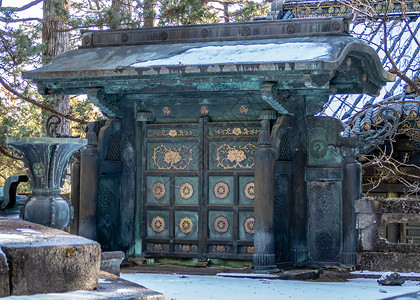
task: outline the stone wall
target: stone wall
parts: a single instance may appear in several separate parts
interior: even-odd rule
[[[359,249],[357,261],[357,267],[360,269],[383,271],[420,272],[420,244],[396,243],[388,241],[381,233],[386,232],[387,225],[396,223],[400,224],[405,223],[420,223],[420,201],[415,199],[392,198],[384,199],[364,198],[356,201],[355,208],[357,215],[357,222],[359,233]]]

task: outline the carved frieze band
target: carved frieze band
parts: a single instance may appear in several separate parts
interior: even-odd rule
[[[216,158],[217,162],[217,167],[220,167],[224,169],[234,169],[238,168],[245,169],[253,169],[255,162],[254,158],[255,150],[258,148],[253,144],[249,143],[244,146],[223,144],[217,150],[217,154]]]
[[[214,135],[231,136],[258,136],[258,135],[261,130],[257,129],[252,129],[235,127],[233,128],[229,128],[223,129],[221,128],[213,129],[213,133]]]
[[[160,170],[168,170],[172,169],[177,170],[183,170],[187,168],[190,164],[193,159],[192,149],[184,145],[178,148],[169,148],[164,145],[160,145],[155,147],[153,153],[152,160],[153,158],[153,166],[157,167]]]
[[[197,132],[192,130],[183,130],[169,129],[167,130],[163,129],[161,130],[151,130],[148,132],[149,136],[160,137],[173,137],[171,138],[178,137],[182,137],[197,136]]]

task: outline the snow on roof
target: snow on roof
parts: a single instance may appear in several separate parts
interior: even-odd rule
[[[327,43],[321,43],[302,42],[298,43],[290,43],[276,44],[272,43],[266,44],[238,45],[214,46],[208,46],[190,49],[180,54],[174,55],[166,58],[140,62],[131,65],[131,67],[139,68],[143,67],[185,65],[203,65],[241,63],[258,63],[279,62],[304,61],[327,58],[333,49],[331,45]]]

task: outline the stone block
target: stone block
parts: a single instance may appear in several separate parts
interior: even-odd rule
[[[120,251],[111,251],[107,252],[103,252],[101,253],[101,257],[100,270],[103,271],[119,276],[120,274],[120,267],[122,262],[125,257],[125,256],[124,252]]]
[[[40,225],[15,219],[0,218],[0,245],[7,258],[10,271],[10,295],[27,295],[43,293],[52,293],[76,290],[93,290],[97,288],[100,262],[100,245],[94,241]]]
[[[10,294],[9,273],[8,263],[7,260],[6,256],[0,247],[0,297],[3,297],[11,295]]]

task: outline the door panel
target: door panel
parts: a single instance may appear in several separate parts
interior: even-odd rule
[[[210,123],[203,120],[196,124],[147,124],[144,128],[143,199],[145,199],[143,209],[143,248],[145,256],[154,257],[182,257],[244,259],[251,259],[253,251],[253,233],[254,218],[253,214],[254,180],[253,173],[254,159],[259,130],[259,122],[237,123]]]

